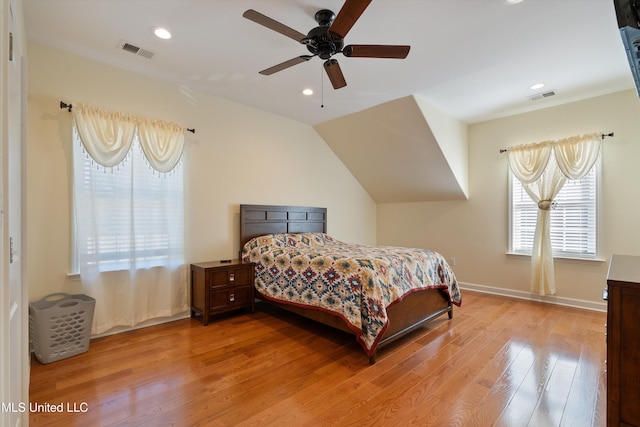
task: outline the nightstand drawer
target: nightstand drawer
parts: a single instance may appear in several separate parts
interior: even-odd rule
[[[209,311],[213,312],[221,310],[233,309],[237,306],[246,306],[251,303],[253,296],[252,288],[247,286],[242,287],[233,287],[216,290],[211,292],[210,299],[210,304]]]
[[[239,268],[232,268],[221,270],[211,270],[207,271],[207,280],[211,287],[212,288],[223,286],[246,286],[252,283],[253,268],[249,266],[245,267]]]

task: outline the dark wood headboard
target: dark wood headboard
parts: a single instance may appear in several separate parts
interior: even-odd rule
[[[327,229],[327,209],[315,207],[281,206],[265,205],[240,205],[240,250],[241,252],[246,242],[255,237],[262,235],[276,233],[289,233],[322,232],[326,233]]]

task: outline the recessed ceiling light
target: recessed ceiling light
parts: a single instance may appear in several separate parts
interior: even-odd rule
[[[313,94],[314,93],[312,89],[305,89],[301,92],[305,95],[309,96]]]
[[[154,28],[154,34],[158,37],[162,39],[169,39],[171,38],[171,34],[167,29],[160,27],[156,27],[158,28]]]
[[[505,3],[511,5],[519,3],[523,1],[524,0],[504,0]]]
[[[544,83],[537,83],[530,86],[530,89],[535,90],[539,89],[543,87],[544,87]]]

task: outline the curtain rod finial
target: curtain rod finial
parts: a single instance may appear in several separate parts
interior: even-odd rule
[[[66,104],[65,102],[61,101],[60,100],[60,104],[59,104],[61,109],[67,109],[69,113],[70,112],[72,111],[72,104]]]

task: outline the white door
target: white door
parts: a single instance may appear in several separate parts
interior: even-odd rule
[[[1,354],[3,379],[1,400],[3,404],[0,425],[17,426],[28,424],[28,406],[26,412],[24,405],[28,403],[28,324],[27,309],[28,293],[23,280],[22,234],[23,181],[22,177],[23,161],[23,76],[22,63],[23,57],[22,20],[14,0],[2,2],[2,62],[2,145],[0,166],[2,183],[0,197],[2,243],[0,268],[3,285],[0,299],[2,320],[0,321],[2,346]]]

